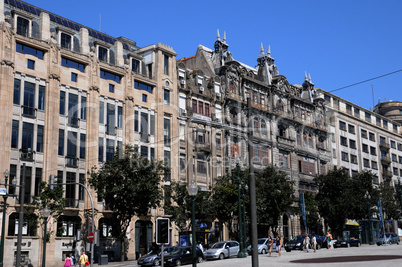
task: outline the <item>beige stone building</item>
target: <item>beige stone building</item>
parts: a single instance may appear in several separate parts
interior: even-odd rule
[[[171,175],[165,178],[163,186],[169,186],[171,178],[179,175],[178,169],[172,165],[179,161],[175,157],[179,149],[177,135],[178,98],[177,94],[176,53],[172,48],[161,43],[140,48],[135,42],[122,37],[116,38],[102,33],[21,1],[0,1],[0,62],[0,76],[1,80],[0,101],[2,109],[0,123],[1,140],[0,167],[1,173],[9,169],[9,181],[17,180],[16,195],[21,191],[23,165],[25,165],[25,206],[29,207],[33,196],[38,195],[38,186],[41,181],[47,181],[51,174],[56,175],[59,183],[87,183],[87,171],[112,157],[116,147],[126,143],[134,145],[143,156],[153,159],[164,160],[171,168]],[[53,231],[47,249],[47,266],[56,266],[61,264],[67,253],[79,253],[84,249],[89,251],[86,240],[91,219],[91,203],[83,188],[76,185],[65,185],[65,195],[67,206],[62,216],[57,222],[51,219],[47,226],[48,231]],[[163,209],[150,210],[147,216],[133,219],[128,234],[129,246],[128,257],[133,258],[148,251],[154,238],[154,222],[156,217],[163,216]],[[94,259],[100,254],[108,254],[110,260],[120,260],[120,245],[107,233],[111,226],[107,203],[97,199],[96,193],[91,190],[96,212],[94,220],[100,241],[95,248]],[[12,266],[15,258],[17,246],[19,198],[8,197],[5,221],[5,266]],[[42,246],[40,228],[23,225],[22,264],[30,262],[35,266],[41,265]],[[58,231],[62,226],[65,231]],[[1,180],[4,184],[3,174]]]

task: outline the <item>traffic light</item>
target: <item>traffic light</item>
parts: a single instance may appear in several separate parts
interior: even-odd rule
[[[156,223],[156,242],[158,245],[165,244],[169,244],[169,220],[168,218],[157,218]]]
[[[51,174],[49,177],[49,186],[52,191],[54,188],[55,179],[55,175]]]

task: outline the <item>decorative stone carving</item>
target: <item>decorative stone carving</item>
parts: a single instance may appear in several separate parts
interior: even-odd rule
[[[125,100],[129,101],[134,102],[134,100],[133,96],[127,96],[126,95]]]
[[[54,79],[60,82],[60,75],[59,75],[55,73],[52,73],[48,75],[49,79]]]
[[[99,92],[99,87],[94,85],[92,86],[90,86],[89,89],[91,91],[95,91],[99,93],[100,91]]]
[[[6,65],[11,67],[14,68],[14,62],[13,62],[9,60],[2,60],[1,63],[2,65]]]

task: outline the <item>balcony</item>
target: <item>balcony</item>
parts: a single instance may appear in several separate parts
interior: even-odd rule
[[[116,135],[116,127],[114,125],[110,125],[106,124],[106,134],[109,135]]]
[[[67,198],[65,200],[65,207],[68,208],[78,208],[79,202],[77,199]]]
[[[292,146],[294,145],[295,140],[293,139],[282,136],[277,136],[277,141],[278,143],[287,145]]]
[[[34,161],[34,156],[35,152],[30,148],[22,148],[24,149],[20,149],[20,160],[25,161]]]
[[[36,118],[36,115],[37,109],[33,107],[27,106],[23,106],[25,105],[21,106],[22,110],[22,114],[24,117],[35,118]]]
[[[77,168],[78,166],[78,158],[69,156],[66,156],[65,158],[66,162],[65,160],[66,163],[66,167]]]
[[[385,148],[383,149],[389,150],[390,149],[390,145],[386,142],[380,142],[380,148]]]
[[[202,143],[196,142],[198,143],[195,143],[196,150],[198,151],[202,151],[210,153],[211,151],[211,144],[208,142]]]
[[[382,173],[384,177],[392,177],[393,175],[391,171],[387,170],[383,170]]]
[[[149,139],[150,135],[149,134],[144,132],[140,132],[140,141],[145,143],[149,143]]]
[[[68,126],[74,127],[77,128],[79,127],[79,119],[76,117],[69,116],[68,119]]]
[[[385,164],[390,164],[391,162],[391,158],[388,156],[381,156],[381,162]]]

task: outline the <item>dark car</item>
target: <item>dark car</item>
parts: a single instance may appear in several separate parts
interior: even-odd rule
[[[303,250],[304,246],[303,247],[304,243],[305,235],[299,235],[294,237],[285,244],[284,247],[287,252],[289,252],[292,250]],[[322,239],[321,237],[316,235],[316,240],[317,242],[316,249],[320,249],[322,246]],[[310,239],[310,248],[312,248],[312,235],[309,235]]]
[[[141,266],[157,266],[161,265],[161,258],[160,251],[159,247],[154,247],[153,250],[151,250],[146,254],[142,256],[138,259],[137,264]],[[175,249],[175,247],[167,247],[165,248],[164,249],[164,256],[168,255],[169,253]]]
[[[176,247],[175,249],[171,251],[171,253],[165,256],[164,257],[164,264],[167,266],[180,266],[183,264],[188,264],[192,263],[193,259],[192,251],[192,247]],[[205,258],[203,252],[198,248],[196,248],[196,252],[197,262],[199,263],[203,262]]]
[[[398,235],[395,233],[386,233],[384,234],[383,234],[377,239],[376,244],[379,246],[385,244],[391,244],[393,243],[399,245],[400,240]]]
[[[359,247],[361,246],[361,242],[360,238],[356,238],[352,237],[352,238],[345,239],[343,238],[336,240],[333,244],[334,248],[341,247],[349,247],[354,246]]]

